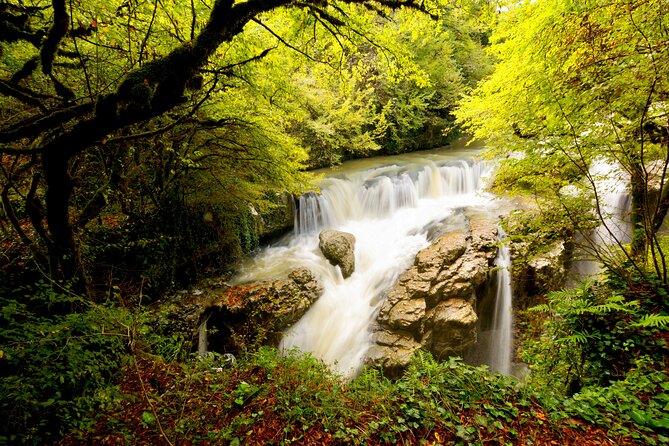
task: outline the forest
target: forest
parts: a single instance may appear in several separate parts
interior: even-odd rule
[[[669,14],[667,0],[498,0],[104,0],[0,0],[0,444],[311,444],[669,444],[669,233],[664,221],[669,208]],[[597,273],[573,284],[561,279],[535,289],[527,302],[514,304],[515,359],[529,370],[523,377],[509,377],[455,357],[438,358],[420,349],[398,377],[368,365],[353,379],[343,378],[308,352],[279,350],[273,340],[240,342],[234,357],[198,352],[197,327],[183,327],[164,316],[178,294],[214,281],[228,282],[243,259],[294,228],[286,209],[304,193],[317,194],[323,172],[352,160],[444,148],[463,137],[486,145],[480,156],[497,167],[487,191],[519,204],[499,221],[511,247],[516,280],[533,259],[547,254],[556,243],[566,246],[572,263],[579,255],[598,264]],[[605,203],[613,193],[592,166],[605,166],[626,186],[628,234],[619,233]],[[265,319],[244,330],[261,333]]]

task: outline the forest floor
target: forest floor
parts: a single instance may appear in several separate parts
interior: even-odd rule
[[[490,394],[490,398],[465,398],[469,402],[441,401],[445,409],[443,420],[437,415],[429,421],[425,416],[426,400],[413,399],[413,390],[408,386],[396,394],[379,392],[372,396],[360,397],[360,386],[349,388],[344,384],[321,378],[312,370],[313,380],[304,378],[305,367],[289,363],[225,368],[196,372],[177,363],[166,363],[156,358],[142,358],[126,368],[119,382],[114,402],[99,412],[90,428],[70,435],[61,441],[61,445],[95,444],[100,445],[134,444],[139,445],[240,444],[256,445],[283,444],[329,445],[336,444],[496,444],[519,445],[617,445],[640,444],[633,439],[611,434],[606,429],[572,418],[555,420],[536,402],[514,399],[501,403],[498,395]],[[414,425],[411,418],[411,403],[416,407]]]

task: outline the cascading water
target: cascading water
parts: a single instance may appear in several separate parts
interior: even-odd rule
[[[284,335],[279,348],[307,351],[331,365],[334,370],[346,376],[354,376],[358,371],[372,342],[372,328],[385,292],[412,263],[417,252],[430,244],[435,226],[442,232],[463,228],[465,223],[461,211],[465,208],[488,209],[492,204],[491,197],[481,193],[482,179],[487,171],[485,164],[469,161],[450,161],[443,157],[415,161],[400,166],[394,165],[350,173],[338,178],[327,178],[321,185],[321,195],[307,193],[299,199],[295,220],[295,233],[276,246],[267,248],[241,270],[236,282],[271,279],[297,267],[308,267],[324,286],[324,293],[300,320]],[[324,227],[352,233],[355,237],[355,272],[344,280],[338,267],[334,267],[322,256],[318,248],[318,234]]]
[[[502,244],[499,249],[495,264],[497,268],[496,277],[496,292],[494,309],[492,323],[492,335],[488,361],[491,370],[496,371],[508,376],[511,374],[513,350],[513,325],[512,302],[513,294],[511,276],[511,263],[510,250],[507,245]]]
[[[629,221],[630,195],[628,187],[629,181],[628,175],[617,165],[602,158],[596,158],[589,169],[597,194],[601,223],[587,238],[603,252],[616,247],[618,243],[624,244],[631,242],[631,226]],[[600,272],[601,267],[598,261],[594,259],[584,251],[578,251],[575,256],[577,260],[572,263],[572,272],[573,280],[580,281]],[[579,235],[578,241],[585,242],[586,237]]]
[[[620,166],[602,159],[596,159],[590,169],[599,198],[599,205],[603,219],[602,224],[595,230],[595,242],[601,244],[628,243],[631,239],[631,230],[627,216],[629,210],[630,196],[628,188],[629,180],[628,176],[622,172]]]

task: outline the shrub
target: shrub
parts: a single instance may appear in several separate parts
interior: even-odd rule
[[[39,282],[34,285],[16,288],[13,293],[0,297],[0,327],[0,444],[48,444],[75,427],[84,427],[91,418],[93,410],[109,401],[114,391],[112,387],[102,394],[97,392],[107,386],[124,361],[129,339],[129,327],[122,325],[127,316],[122,310],[87,306],[81,298],[68,294],[66,290],[58,291],[48,284]]]

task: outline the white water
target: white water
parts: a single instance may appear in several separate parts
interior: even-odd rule
[[[597,244],[611,245],[617,243],[628,243],[631,239],[631,230],[627,216],[629,209],[629,199],[630,195],[628,190],[629,176],[617,165],[602,159],[596,159],[590,169],[599,199],[599,205],[603,219],[602,224],[596,229],[594,240]]]
[[[494,205],[492,197],[481,192],[487,168],[481,163],[451,159],[444,155],[427,159],[411,158],[411,162],[348,173],[342,177],[326,179],[321,185],[321,195],[307,194],[300,198],[296,215],[295,233],[278,245],[264,250],[242,269],[235,282],[263,280],[281,275],[297,267],[308,267],[324,286],[324,293],[301,319],[285,335],[280,344],[281,349],[295,348],[308,352],[330,364],[334,370],[345,376],[353,376],[358,372],[372,343],[371,330],[382,302],[383,294],[412,263],[417,252],[428,246],[435,235],[465,226],[461,210],[468,208],[487,209]],[[331,228],[355,234],[355,272],[345,281],[338,267],[332,267],[318,250],[318,233],[325,228]]]
[[[588,239],[591,244],[603,253],[616,251],[618,245],[631,242],[631,225],[629,221],[630,195],[628,187],[629,183],[629,176],[616,164],[601,158],[596,158],[589,169],[597,195],[601,224],[587,237],[580,235],[577,240],[584,242]],[[572,273],[575,281],[580,281],[601,272],[601,264],[584,251],[576,254],[577,260],[572,263]]]
[[[496,275],[496,291],[495,304],[492,322],[492,336],[488,362],[491,370],[496,371],[508,376],[511,374],[513,349],[513,324],[512,301],[513,294],[511,276],[511,263],[510,250],[507,245],[503,244],[499,249],[495,264],[498,269]]]

